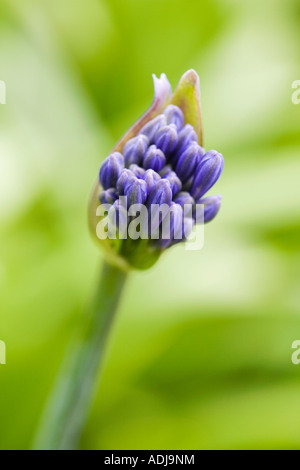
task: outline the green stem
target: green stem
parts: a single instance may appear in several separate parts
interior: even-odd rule
[[[77,337],[68,350],[55,386],[46,407],[34,446],[35,449],[58,450],[77,449],[80,439],[91,405],[95,390],[99,367],[104,351],[106,341],[123,288],[127,274],[115,266],[105,263],[102,273],[101,282],[92,306],[90,314],[84,326],[80,331]]]

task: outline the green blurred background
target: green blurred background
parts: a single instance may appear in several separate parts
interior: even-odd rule
[[[29,449],[44,404],[50,390],[66,346],[92,292],[102,256],[90,240],[86,220],[87,198],[101,162],[121,135],[151,103],[153,94],[151,74],[166,73],[174,88],[184,71],[192,67],[200,74],[206,148],[216,148],[225,155],[226,169],[214,192],[223,193],[223,207],[216,221],[206,227],[204,250],[192,253],[179,246],[169,251],[150,272],[132,274],[109,343],[101,385],[80,445],[84,449],[217,449],[300,448],[300,366],[291,364],[292,342],[300,337],[300,184],[300,106],[291,104],[292,83],[300,77],[300,2],[295,0],[188,0],[84,0],[0,0],[0,79],[7,83],[7,105],[0,105],[0,338],[7,344],[7,365],[0,365],[0,449]]]

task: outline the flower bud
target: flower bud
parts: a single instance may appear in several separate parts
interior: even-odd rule
[[[159,242],[160,248],[164,249],[171,245],[172,241],[176,239],[180,241],[182,240],[182,233],[183,215],[183,211],[182,207],[178,204],[171,202],[169,214],[169,218],[165,218],[163,223],[162,230],[162,236]],[[169,228],[165,226],[166,222],[170,223]]]
[[[189,192],[192,186],[194,179],[194,175],[192,175],[183,185],[183,191]]]
[[[182,128],[184,124],[184,117],[182,112],[180,108],[174,105],[170,105],[165,109],[163,114],[166,116],[167,124],[175,124],[176,127],[179,132]]]
[[[152,169],[157,172],[161,170],[165,164],[166,162],[166,158],[163,152],[154,145],[151,145],[147,151],[144,157],[143,163],[143,167],[147,170],[148,169]]]
[[[143,177],[147,185],[148,190],[148,194],[149,193],[155,184],[161,179],[160,175],[153,170],[151,169],[150,169],[146,171]]]
[[[220,195],[214,195],[216,196],[212,196],[201,199],[197,201],[197,204],[203,204],[204,206],[204,223],[208,223],[209,222],[215,218],[219,211],[221,206],[222,196]]]
[[[208,151],[204,156],[198,165],[195,171],[195,175],[193,184],[191,188],[191,194],[196,200],[200,198],[216,183],[220,176],[223,170],[224,164],[224,160],[223,155],[215,151]]]
[[[172,192],[169,181],[161,178],[155,185],[150,192],[148,198],[147,202],[149,221],[149,233],[152,238],[159,238],[159,229],[160,225],[169,212],[169,207],[172,201]]]
[[[108,221],[112,228],[116,227],[120,234],[121,234],[121,238],[126,238],[126,235],[128,223],[128,218],[127,209],[119,199],[114,202],[114,203],[111,207],[108,212]]]
[[[109,189],[102,191],[101,192],[99,195],[99,200],[101,204],[113,204],[116,200],[118,197],[117,193],[115,188],[109,188]]]
[[[102,164],[100,170],[100,183],[104,189],[108,189],[116,186],[116,183],[124,166],[124,161],[123,157],[120,153],[116,152],[108,156]]]
[[[156,117],[149,122],[141,129],[139,133],[148,137],[150,143],[154,142],[154,138],[159,129],[167,124],[166,118],[165,116],[161,114]]]
[[[125,167],[129,168],[131,164],[141,164],[144,154],[147,149],[149,144],[149,140],[147,136],[143,135],[138,135],[127,142],[124,147],[123,152]]]
[[[145,170],[141,167],[136,164],[131,164],[129,168],[130,170],[134,175],[136,177],[140,179],[143,179],[145,174]]]
[[[131,170],[127,169],[123,169],[120,174],[119,178],[118,178],[116,186],[117,192],[119,195],[120,196],[124,195],[126,185],[129,184],[134,181],[136,177],[135,176]]]
[[[195,201],[193,197],[187,192],[182,192],[178,193],[174,199],[175,203],[180,205],[184,210],[184,213],[186,217],[188,217],[192,215],[192,209],[195,203]]]
[[[182,222],[180,230],[181,230],[181,238],[179,235],[175,238],[173,239],[170,246],[174,246],[182,241],[186,241],[191,234],[193,230],[195,223],[194,219],[190,216],[185,217],[184,215]]]
[[[203,149],[196,142],[192,142],[189,146],[183,153],[178,160],[176,167],[176,172],[179,177],[184,184],[188,180],[193,173],[200,159],[203,155]]]
[[[170,184],[173,196],[174,196],[181,191],[182,187],[182,182],[174,171],[172,171],[168,173],[162,178],[168,180]]]
[[[129,207],[134,204],[144,204],[147,198],[148,193],[147,190],[147,185],[145,181],[140,179],[137,179],[130,184],[126,186],[125,191],[125,196],[127,196],[128,207]]]
[[[176,128],[177,127],[173,124],[166,126],[160,128],[158,132],[156,133],[154,141],[157,147],[157,148],[161,149],[163,153],[167,156],[171,154],[176,148],[178,140],[178,136]]]
[[[189,70],[182,77],[173,94],[169,81],[163,73],[159,79],[154,74],[154,99],[150,108],[126,132],[116,144],[111,155],[107,157],[101,166],[98,180],[94,186],[89,205],[89,222],[92,235],[103,248],[108,261],[126,271],[133,268],[146,269],[152,266],[162,254],[163,249],[181,241],[176,235],[183,234],[183,240],[192,231],[194,222],[193,209],[196,208],[195,199],[204,205],[202,212],[205,222],[211,221],[219,209],[220,197],[202,199],[206,191],[212,186],[219,176],[223,167],[223,157],[215,151],[206,153],[198,144],[202,145],[202,126],[199,78],[194,70]],[[170,213],[171,234],[163,238],[163,223]],[[114,225],[105,229],[107,220],[104,210],[108,213],[108,219],[114,219]],[[129,217],[127,209],[132,210]],[[135,209],[137,205],[141,211]]]
[[[160,170],[159,174],[162,178],[165,177],[165,176],[173,171],[171,165],[167,165],[163,167],[162,170]]]
[[[166,179],[160,179],[153,187],[149,194],[147,203],[148,207],[151,207],[151,205],[157,204],[159,205],[166,204],[170,205],[172,200],[172,192],[170,184]]]
[[[175,154],[173,155],[172,160],[173,164],[177,164],[176,163],[182,154],[188,147],[192,142],[194,142],[198,143],[198,137],[194,129],[190,124],[186,124],[183,128],[178,135],[178,139],[177,148]]]
[[[186,124],[180,132],[178,138],[178,144],[187,146],[188,145],[192,142],[197,142],[198,144],[198,137],[192,125],[188,124]]]

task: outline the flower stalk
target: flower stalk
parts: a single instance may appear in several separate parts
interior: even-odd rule
[[[90,307],[89,315],[84,318],[84,324],[80,328],[76,337],[70,345],[57,380],[46,407],[34,445],[34,449],[47,450],[73,450],[78,448],[83,429],[87,419],[96,387],[99,369],[104,353],[106,341],[111,328],[127,276],[126,271],[105,262],[103,267],[99,284],[95,298]]]

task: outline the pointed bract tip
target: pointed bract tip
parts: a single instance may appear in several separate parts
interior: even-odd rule
[[[197,73],[194,69],[191,69],[189,70],[183,74],[180,81],[186,81],[190,83],[191,85],[199,87],[200,90],[200,81],[199,77]]]

